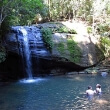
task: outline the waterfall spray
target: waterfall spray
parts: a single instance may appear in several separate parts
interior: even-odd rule
[[[25,60],[26,71],[29,79],[30,79],[34,78],[32,76],[32,67],[31,69],[32,65],[30,57],[31,56],[29,48],[29,43],[27,35],[27,32],[25,28],[21,27],[20,30],[22,32],[23,36],[23,39],[24,43],[23,41],[24,49],[23,47],[24,52],[23,50],[24,54]]]

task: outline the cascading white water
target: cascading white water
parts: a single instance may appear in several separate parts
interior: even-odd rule
[[[35,26],[14,26],[16,27],[12,27],[12,29],[17,35],[17,40],[19,44],[18,43],[19,53],[22,56],[23,60],[24,64],[23,62],[23,68],[25,69],[27,76],[25,79],[20,80],[20,82],[27,83],[32,83],[37,81],[40,79],[33,77],[32,73],[33,74],[35,75],[36,72],[38,75],[39,73],[39,56],[42,57],[44,57],[49,56],[49,52],[46,49],[43,42],[41,35],[40,29]],[[32,66],[36,64],[36,67],[32,67]],[[31,59],[32,57],[33,59]],[[34,61],[32,60],[34,59]],[[35,73],[33,73],[34,71]]]
[[[25,28],[21,27],[19,30],[22,32],[23,36],[24,43],[23,41],[24,47],[24,55],[25,59],[26,71],[29,79],[33,79],[32,74],[32,70],[31,65],[32,67],[30,56],[29,44],[27,34],[27,32]]]

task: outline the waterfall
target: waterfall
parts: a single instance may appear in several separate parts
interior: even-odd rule
[[[27,78],[23,80],[20,81],[28,83],[32,82],[35,82],[36,80],[34,76],[33,78],[33,74],[35,75],[36,73],[36,75],[40,73],[39,69],[40,65],[39,65],[40,63],[39,58],[43,57],[47,57],[51,55],[50,54],[48,50],[46,48],[42,39],[40,29],[35,26],[13,26],[12,28],[12,32],[16,33],[17,44],[18,44],[19,55],[21,55],[23,60],[23,68],[24,68],[27,75]]]
[[[24,50],[25,64],[26,68],[26,72],[28,76],[29,79],[32,79],[32,65],[30,57],[31,56],[29,46],[29,42],[26,29],[22,27],[18,30],[22,32],[23,36],[23,41],[24,49],[22,50]]]

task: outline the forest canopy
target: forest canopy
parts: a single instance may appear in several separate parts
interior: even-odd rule
[[[109,22],[110,8],[110,1],[108,0],[15,0],[0,0],[0,26],[4,23],[2,22],[6,22],[7,25],[29,25],[33,23],[33,21],[37,21],[37,14],[40,14],[43,19],[50,20],[62,20],[76,18],[80,18],[80,19],[88,21],[89,23],[104,22]]]
[[[92,31],[88,31],[95,34],[97,33],[101,35],[102,36],[110,36],[110,0],[0,0],[0,37],[1,37],[4,31],[10,27],[8,26],[25,25],[29,25],[41,22],[54,21],[74,20],[81,20],[86,22],[91,27],[87,29],[90,30],[92,29]]]

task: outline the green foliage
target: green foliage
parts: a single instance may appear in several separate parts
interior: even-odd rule
[[[93,1],[92,0],[88,0],[84,1],[85,3],[84,2],[85,6],[84,8],[86,9],[84,10],[87,17],[89,14],[90,16],[92,7]]]
[[[89,15],[86,17],[86,19],[88,23],[88,24],[92,24],[93,22],[93,16]]]
[[[12,26],[19,25],[21,24],[19,23],[20,21],[19,17],[15,16],[8,16],[3,22],[1,27],[4,32],[6,31],[4,30],[8,30],[10,26],[11,26],[14,25]]]
[[[28,25],[32,24],[33,20],[36,15],[36,14],[41,13],[42,13],[43,7],[44,7],[43,2],[42,0],[24,0],[20,2],[19,3],[20,8],[19,6],[18,10],[19,14],[18,16],[20,19],[20,25]]]
[[[0,52],[0,63],[4,61],[5,61],[6,57],[6,53],[2,52]]]
[[[65,48],[64,47],[64,43],[61,42],[57,44],[58,48],[57,48],[60,53],[64,53]]]
[[[71,34],[77,34],[77,33],[74,29],[70,29],[69,32]]]
[[[93,73],[91,74],[97,74],[98,72],[97,68],[94,67],[92,68],[85,69],[85,72],[89,74]]]
[[[59,28],[58,27],[57,32],[62,33],[66,33],[77,34],[77,33],[74,29],[70,29],[65,26],[63,26]]]
[[[75,41],[71,39],[67,39],[67,43],[62,41],[57,43],[57,44],[54,45],[58,48],[57,49],[61,56],[62,56],[68,59],[73,62],[77,63],[81,62],[80,61],[81,56],[80,58],[81,54],[81,50],[79,46],[78,48],[78,45]]]
[[[6,52],[4,47],[0,46],[0,63],[4,61],[5,61],[6,57]]]
[[[52,36],[52,32],[51,29],[47,28],[43,28],[41,29],[43,40],[47,48],[51,51],[53,46]]]
[[[70,53],[71,58],[72,56],[71,60],[76,63],[78,63],[80,60],[81,51],[77,44],[74,40],[69,39],[68,41],[67,39],[67,46]]]
[[[98,24],[99,34],[105,33],[103,32],[108,32],[110,29],[109,24],[100,24],[99,26]]]
[[[110,57],[110,38],[106,37],[101,37],[100,39],[100,43],[101,49],[105,57]]]
[[[4,1],[0,1],[0,9],[1,11],[3,7],[4,8],[4,12],[3,10],[2,13],[1,12],[3,18],[1,19],[0,24],[1,22],[1,21],[3,22],[7,22],[8,25],[28,25],[32,24],[33,20],[37,13],[39,13],[43,15],[43,14],[45,15],[44,11],[44,7],[43,0],[15,0],[17,1],[13,0],[2,0]],[[2,25],[4,25],[3,23]]]
[[[57,31],[61,33],[64,33],[62,32],[66,33],[70,30],[65,26],[61,26],[63,27],[60,27]]]
[[[92,33],[92,27],[87,27],[87,30],[88,34]]]
[[[31,25],[29,24],[33,23],[33,19],[36,18],[36,14],[40,14],[44,19],[47,18],[51,20],[58,21],[58,20],[71,19],[77,17],[79,17],[83,19],[92,23],[93,19],[93,16],[95,12],[96,15],[96,13],[100,15],[101,14],[102,14],[104,10],[104,14],[105,12],[109,17],[110,11],[110,1],[108,0],[104,0],[106,1],[101,0],[100,2],[103,7],[103,3],[104,5],[105,3],[104,8],[98,9],[98,11],[94,12],[95,10],[95,8],[97,9],[97,7],[93,7],[95,3],[98,3],[97,0],[69,0],[71,1],[65,0],[1,0],[0,3],[0,10],[2,10],[2,5],[4,9],[2,15],[6,17],[10,16],[11,20],[11,24],[12,24],[14,20],[14,26],[17,22],[17,25]],[[98,6],[99,8],[100,4],[98,4]]]
[[[33,20],[33,23],[39,23],[42,19],[41,15],[40,14],[36,14],[36,15]]]
[[[108,3],[107,4],[106,8],[107,14],[110,14],[110,2]]]

